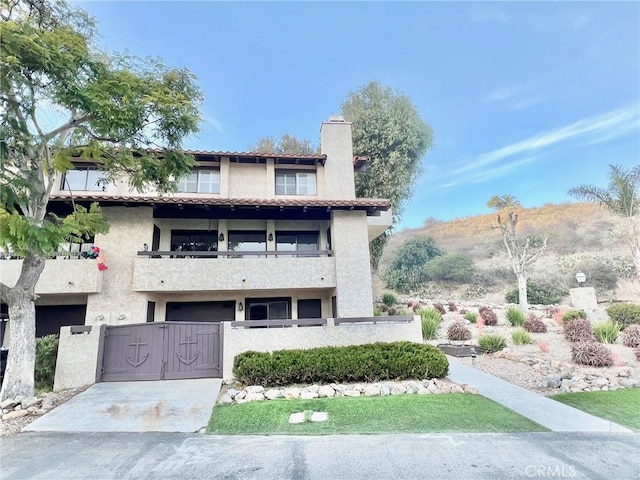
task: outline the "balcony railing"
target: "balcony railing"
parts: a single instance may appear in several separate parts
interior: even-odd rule
[[[313,250],[291,251],[148,251],[138,251],[136,255],[143,256],[147,256],[153,258],[212,258],[225,257],[229,258],[256,257],[329,257],[333,256],[333,250]]]

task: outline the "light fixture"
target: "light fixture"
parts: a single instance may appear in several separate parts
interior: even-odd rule
[[[239,302],[238,307],[238,311],[243,311],[244,307],[243,309],[243,303],[241,302]]]
[[[117,319],[121,321],[125,319],[126,319],[126,315],[123,313],[122,313],[117,316]]]
[[[99,321],[101,321],[105,319],[104,315],[100,314],[96,316],[96,320]]]
[[[145,251],[145,252],[149,250],[149,247],[147,243],[144,243],[143,246],[143,251]]]
[[[218,239],[221,243],[222,242],[225,240],[224,234],[222,233],[220,233]]]
[[[268,241],[273,241],[273,234],[271,233],[269,233],[268,237]]]

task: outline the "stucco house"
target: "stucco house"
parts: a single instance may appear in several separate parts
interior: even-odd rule
[[[92,164],[78,162],[75,169],[62,176],[51,196],[50,209],[55,212],[68,212],[72,201],[86,205],[98,200],[110,224],[110,231],[83,245],[70,245],[56,258],[49,260],[35,290],[39,297],[37,325],[42,333],[62,327],[55,388],[71,387],[99,380],[230,376],[232,358],[238,351],[413,338],[419,329],[411,319],[369,332],[370,322],[365,322],[350,340],[341,338],[356,320],[336,334],[338,319],[371,319],[373,303],[368,243],[384,232],[393,222],[389,200],[356,198],[354,180],[358,170],[366,167],[366,159],[353,157],[351,125],[341,117],[332,117],[321,126],[321,153],[316,155],[283,155],[233,152],[190,151],[197,163],[191,175],[181,181],[176,193],[160,196],[152,192],[139,193],[130,189],[125,179],[105,186],[97,182],[101,175]],[[12,286],[19,273],[21,260],[2,260],[2,280]],[[97,261],[82,254],[94,246],[99,247],[106,269],[98,269]],[[213,358],[201,348],[200,341],[217,345]]]

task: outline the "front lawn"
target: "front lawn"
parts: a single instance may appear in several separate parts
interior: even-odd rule
[[[549,430],[481,395],[463,394],[446,394],[442,395],[405,395],[382,397],[337,398],[306,400],[277,400],[229,405],[215,405],[208,427],[208,433],[219,434],[276,434],[299,435],[401,433],[466,432],[537,432]],[[328,412],[328,421],[320,423],[311,422],[288,424],[290,414],[303,411]]]
[[[640,388],[631,388],[629,389],[620,389],[613,391],[581,392],[560,394],[549,397],[553,399],[591,414],[614,422],[640,432]]]

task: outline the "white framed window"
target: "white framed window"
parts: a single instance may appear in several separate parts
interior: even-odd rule
[[[275,191],[276,195],[316,195],[317,191],[316,184],[316,172],[310,171],[276,170]]]
[[[79,168],[67,171],[64,175],[61,190],[82,191],[105,191],[105,184],[99,183],[99,179],[104,176],[104,173],[94,168]]]
[[[177,191],[187,193],[220,193],[220,171],[216,169],[199,169],[194,171],[179,181],[177,185]]]

